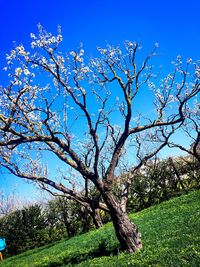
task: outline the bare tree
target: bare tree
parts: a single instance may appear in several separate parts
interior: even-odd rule
[[[16,46],[7,57],[9,74],[10,80],[8,86],[1,86],[0,115],[0,140],[1,165],[17,176],[46,185],[69,196],[84,202],[87,196],[83,195],[80,190],[75,191],[70,183],[55,180],[46,167],[45,154],[53,153],[62,163],[65,167],[65,173],[69,171],[69,167],[74,169],[76,174],[73,180],[78,183],[82,180],[82,186],[86,183],[91,183],[95,186],[97,193],[97,200],[102,199],[104,203],[97,202],[97,207],[108,209],[119,241],[122,249],[131,252],[142,249],[141,236],[137,229],[136,225],[131,222],[126,212],[126,202],[127,194],[123,194],[123,199],[117,199],[112,191],[119,168],[122,157],[130,152],[129,145],[135,141],[135,136],[142,132],[161,140],[163,133],[166,137],[172,126],[179,128],[183,124],[188,103],[200,91],[199,80],[199,70],[191,64],[189,59],[184,67],[179,56],[176,61],[173,72],[159,82],[155,73],[159,73],[150,62],[157,53],[158,44],[142,61],[139,52],[141,48],[138,43],[127,41],[123,49],[109,45],[105,49],[99,48],[100,58],[87,58],[82,47],[76,51],[71,52],[66,55],[58,51],[62,38],[60,31],[57,36],[52,36],[39,25],[39,36],[32,35],[31,52],[25,49],[23,45]],[[152,104],[141,107],[138,103],[140,95]],[[145,114],[153,107],[154,111],[146,118]],[[157,149],[162,148],[162,141],[157,143]],[[140,107],[144,113],[136,112]]]
[[[190,142],[189,146],[182,144],[176,140],[177,141],[170,141],[167,145],[171,148],[178,148],[182,151],[186,152],[188,155],[196,160],[200,163],[200,104],[199,104],[196,99],[195,104],[193,109],[188,108],[190,109],[187,110],[187,115],[183,125],[182,130],[186,137]]]
[[[0,192],[0,217],[3,216],[4,216],[12,212],[17,210],[18,209],[22,208],[23,204],[24,205],[26,204],[22,202],[16,194],[14,189],[10,194],[7,195],[5,192],[1,191]]]

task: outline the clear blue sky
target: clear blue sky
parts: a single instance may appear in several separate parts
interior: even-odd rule
[[[114,44],[122,43],[125,40],[138,41],[142,43],[147,49],[152,47],[155,42],[159,43],[161,54],[160,61],[165,66],[180,53],[184,58],[190,57],[195,59],[200,59],[200,0],[194,0],[186,1],[182,0],[156,0],[152,1],[144,0],[100,0],[53,0],[32,0],[26,1],[22,0],[14,1],[9,0],[5,1],[1,0],[0,3],[0,68],[2,69],[5,63],[5,53],[9,52],[12,47],[13,40],[19,43],[28,44],[30,40],[30,32],[37,32],[37,23],[41,23],[48,31],[56,32],[57,25],[61,25],[66,51],[72,50],[77,48],[80,42],[82,42],[86,51],[89,53],[95,52],[96,46],[104,46],[106,42]],[[5,174],[0,174],[0,188],[8,191],[14,187],[21,187],[21,182],[18,178],[14,178]],[[23,184],[21,194],[30,197],[33,191],[31,185]]]

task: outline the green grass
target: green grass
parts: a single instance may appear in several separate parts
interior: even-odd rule
[[[0,267],[64,267],[68,266],[90,267],[101,266],[112,267],[140,266],[165,267],[163,266],[180,267],[184,266],[193,267],[200,266],[200,190],[186,195],[172,199],[159,205],[155,206],[134,214],[130,215],[131,219],[138,225],[141,233],[144,247],[140,253],[132,254],[120,253],[116,255],[119,245],[115,237],[113,228],[110,223],[104,226],[102,229],[91,231],[85,234],[77,236],[66,241],[61,241],[51,245],[28,251],[17,256],[6,259],[0,263]]]

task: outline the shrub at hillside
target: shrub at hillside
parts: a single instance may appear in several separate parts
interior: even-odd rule
[[[7,247],[6,254],[11,255],[17,254],[23,251],[43,245],[47,242],[48,236],[45,230],[45,218],[39,205],[35,205],[24,209],[16,211],[7,215],[0,219],[0,235],[6,238]]]

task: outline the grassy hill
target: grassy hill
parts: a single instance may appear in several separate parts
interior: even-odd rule
[[[131,219],[138,225],[141,232],[144,247],[141,252],[134,254],[119,253],[119,246],[114,234],[114,230],[110,223],[104,226],[102,229],[91,231],[85,234],[77,236],[66,241],[60,241],[60,242],[26,252],[17,256],[6,259],[0,263],[0,267],[52,267],[67,266],[92,267],[99,266],[112,267],[144,266],[161,267],[165,266],[178,267],[186,266],[195,267],[200,266],[200,190],[186,195],[172,199],[159,205],[155,206],[134,214],[130,215]]]

